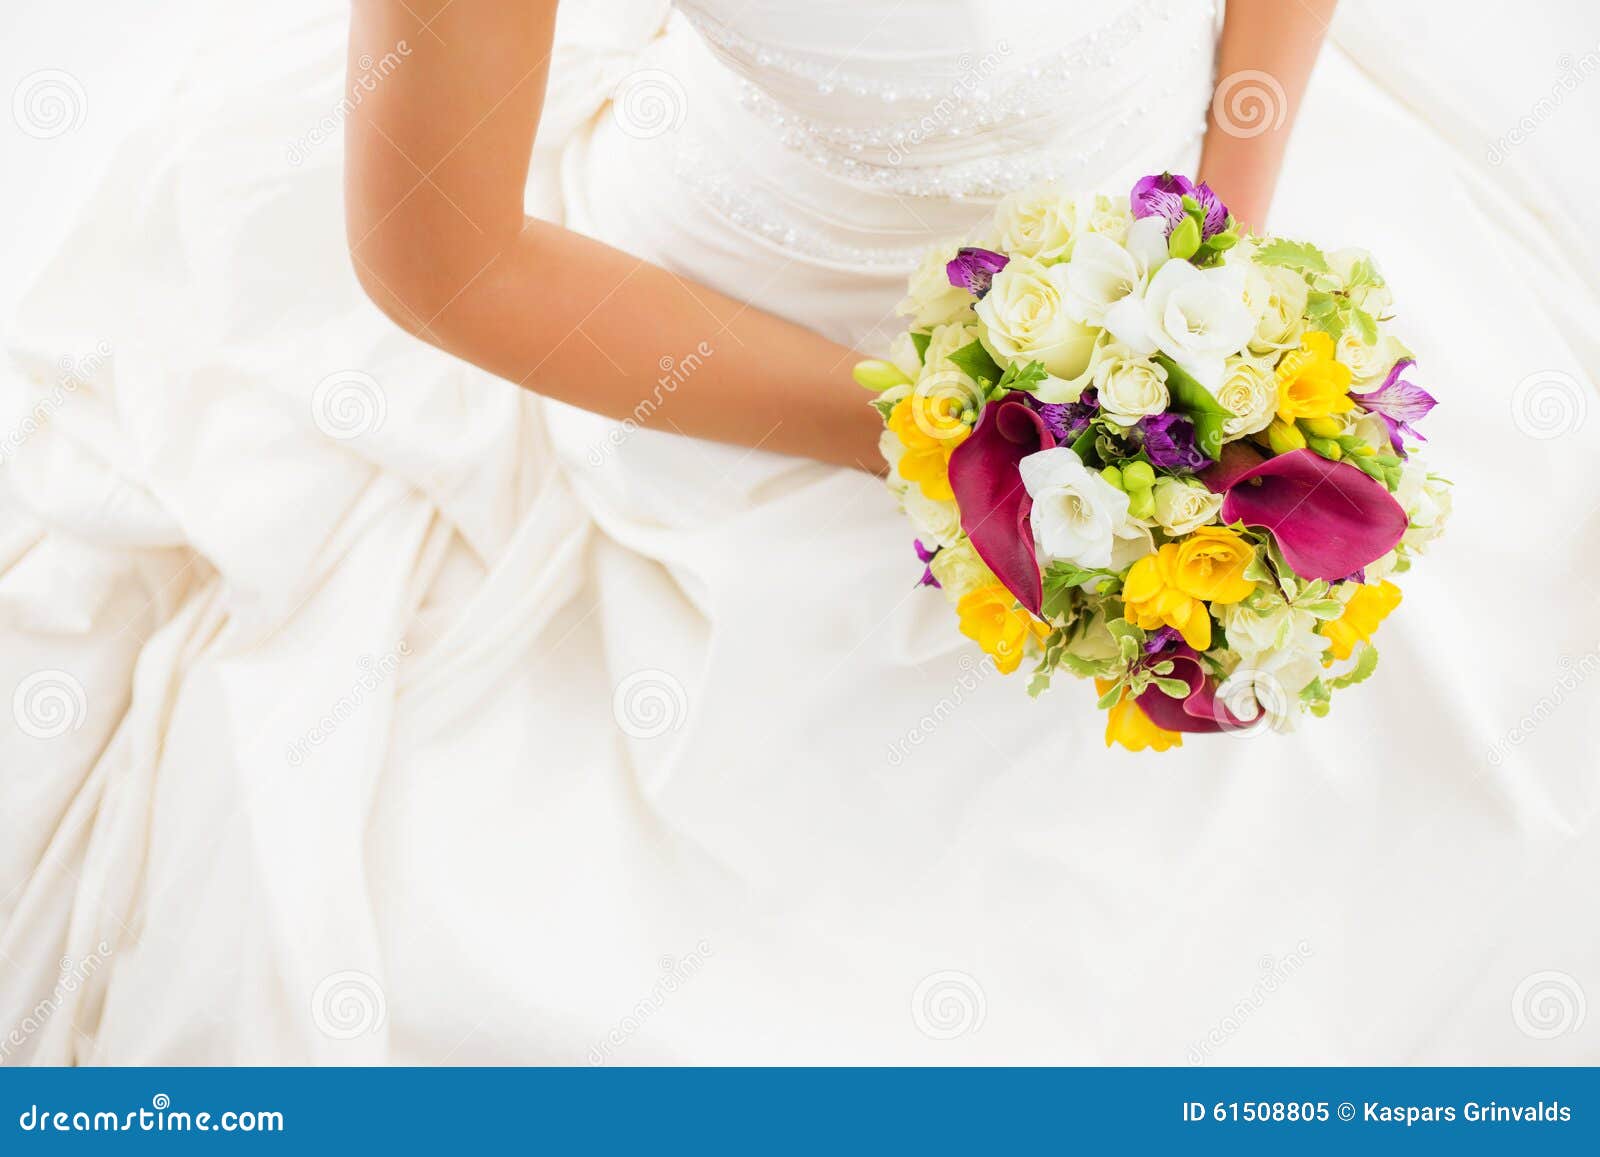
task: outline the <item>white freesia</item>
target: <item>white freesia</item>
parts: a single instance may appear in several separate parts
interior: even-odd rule
[[[1297,271],[1275,266],[1260,266],[1241,257],[1241,266],[1244,271],[1244,301],[1255,322],[1247,347],[1252,354],[1263,356],[1298,347],[1305,328],[1304,314],[1310,289],[1303,276]]]
[[[898,314],[910,316],[912,327],[919,328],[972,320],[973,295],[965,289],[951,285],[946,268],[947,263],[955,257],[959,245],[955,241],[932,247],[910,276],[907,295],[896,307]]]
[[[1072,244],[1075,226],[1074,204],[1053,183],[1043,183],[1023,189],[1004,198],[996,209],[995,222],[998,248],[1014,259],[1024,257],[1046,262],[1066,257]]]
[[[1425,467],[1413,460],[1407,460],[1402,467],[1399,483],[1394,496],[1407,515],[1410,525],[1402,537],[1402,543],[1410,548],[1420,549],[1441,535],[1452,509],[1452,493],[1448,483],[1428,474]]]
[[[1228,356],[1240,352],[1254,329],[1254,320],[1243,302],[1243,272],[1237,264],[1200,269],[1187,261],[1171,260],[1157,270],[1142,295],[1130,294],[1106,312],[1105,327],[1120,341],[1138,353],[1163,352],[1213,393],[1220,387]]]
[[[976,307],[984,345],[999,363],[1040,361],[1048,373],[1065,380],[1075,379],[1087,368],[1098,334],[1072,317],[1065,303],[1067,265],[1046,266],[1028,258],[1015,258],[995,276],[990,291]]]
[[[1231,441],[1259,432],[1268,426],[1275,415],[1278,403],[1276,378],[1272,369],[1250,358],[1229,358],[1221,383],[1216,392],[1217,401],[1234,415],[1224,420],[1222,431],[1224,441]]]
[[[1129,496],[1086,467],[1070,448],[1056,447],[1025,456],[1018,465],[1022,481],[1033,501],[1030,517],[1037,545],[1047,561],[1063,560],[1082,567],[1121,569],[1154,550],[1149,530],[1129,518]]]
[[[1114,197],[1101,193],[1078,196],[1073,203],[1073,217],[1078,237],[1093,234],[1100,235],[1118,243],[1123,243],[1134,220],[1127,199]],[[1072,259],[1076,259],[1077,251],[1074,245]]]
[[[1144,356],[1124,356],[1108,355],[1096,363],[1093,375],[1102,416],[1123,427],[1132,427],[1142,417],[1162,413],[1170,403],[1166,369]]]
[[[909,331],[901,331],[891,341],[888,359],[910,379],[914,381],[920,373],[922,362]]]
[[[1167,261],[1167,248],[1164,218],[1153,216],[1135,221],[1127,230],[1126,243],[1121,243],[1101,234],[1087,233],[1079,238],[1069,265],[1067,282],[1069,299],[1075,317],[1092,325],[1102,325],[1107,311],[1128,296],[1143,293],[1153,273]]]
[[[1153,489],[1155,522],[1170,536],[1177,537],[1191,533],[1198,528],[1215,520],[1225,497],[1221,494],[1212,492],[1202,484],[1187,482],[1167,475],[1157,479]]]

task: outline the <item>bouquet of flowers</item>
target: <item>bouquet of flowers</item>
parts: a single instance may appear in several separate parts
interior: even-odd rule
[[[1369,254],[1244,233],[1211,188],[1166,172],[1139,180],[1126,202],[1103,195],[1068,197],[1051,187],[1027,190],[1000,203],[982,245],[935,249],[913,275],[901,311],[912,319],[886,359],[860,362],[854,376],[877,395],[889,484],[914,526],[924,585],[942,588],[966,633],[1008,674],[1032,659],[1031,695],[1044,691],[1057,671],[1094,679],[1107,717],[1106,742],[1137,750],[1181,745],[1182,733],[1294,728],[1303,714],[1325,715],[1333,692],[1368,678],[1378,662],[1372,635],[1402,597],[1393,580],[1442,529],[1450,504],[1449,482],[1428,472],[1410,450],[1435,399],[1412,381],[1414,360],[1389,330],[1391,295]]]

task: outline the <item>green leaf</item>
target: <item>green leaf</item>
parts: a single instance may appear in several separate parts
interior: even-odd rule
[[[1004,377],[1001,368],[984,348],[980,341],[975,340],[948,355],[948,359],[976,382],[998,383]]]
[[[1378,337],[1376,322],[1368,312],[1358,308],[1353,311],[1352,315],[1358,333],[1362,339],[1363,343],[1370,346],[1376,344]]]
[[[1151,682],[1169,696],[1180,699],[1186,699],[1191,692],[1190,686],[1187,681],[1176,679],[1156,677]]]
[[[1233,417],[1233,413],[1219,402],[1214,395],[1170,358],[1163,354],[1156,354],[1154,360],[1166,371],[1168,389],[1173,401],[1173,409],[1187,417],[1194,423],[1197,444],[1202,453],[1213,459],[1220,457],[1224,423]]]
[[[1259,264],[1282,267],[1305,272],[1328,273],[1330,269],[1322,252],[1313,244],[1280,238],[1273,238],[1262,243],[1255,252],[1254,259]]]
[[[997,384],[997,388],[1004,389],[1031,391],[1049,376],[1043,364],[1037,361],[1033,361],[1024,366],[1012,365],[1006,368]]]
[[[1360,683],[1372,675],[1377,668],[1379,655],[1375,647],[1369,643],[1361,646],[1356,655],[1355,665],[1348,672],[1333,679],[1330,684],[1333,689],[1343,689]]]
[[[1090,456],[1094,449],[1096,438],[1096,428],[1091,424],[1075,439],[1070,448],[1079,458],[1087,464],[1090,460]]]
[[[1125,688],[1123,681],[1119,680],[1097,700],[1097,707],[1102,710],[1108,710],[1121,700]]]
[[[927,351],[931,341],[932,333],[928,332],[910,331],[910,337],[920,362],[925,364]]]

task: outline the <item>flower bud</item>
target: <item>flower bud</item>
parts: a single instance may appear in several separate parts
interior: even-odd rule
[[[1129,492],[1129,514],[1132,518],[1144,520],[1153,519],[1155,512],[1155,503],[1153,489],[1145,488]]]
[[[909,384],[911,379],[897,366],[891,362],[879,359],[869,359],[856,363],[851,374],[855,381],[864,388],[880,393],[897,385]]]
[[[1124,484],[1121,473],[1115,465],[1108,465],[1100,471],[1101,477],[1115,488],[1122,489]]]
[[[1336,440],[1322,437],[1311,437],[1307,441],[1309,447],[1317,454],[1334,461],[1340,461],[1343,456],[1343,449]]]
[[[1275,454],[1284,454],[1305,447],[1307,443],[1304,435],[1294,425],[1275,418],[1268,426],[1266,432],[1268,444]]]
[[[1185,216],[1172,233],[1169,239],[1169,256],[1174,259],[1185,260],[1191,257],[1198,251],[1201,240],[1201,228],[1193,217]]]
[[[1301,418],[1298,423],[1301,430],[1307,435],[1321,438],[1338,438],[1343,432],[1343,427],[1341,422],[1330,416],[1311,418]]]
[[[1140,460],[1135,460],[1124,466],[1121,472],[1123,487],[1131,493],[1138,491],[1148,491],[1155,483],[1155,473],[1150,464]]]

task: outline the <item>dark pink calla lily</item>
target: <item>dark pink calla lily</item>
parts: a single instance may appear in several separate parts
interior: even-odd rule
[[[1248,725],[1215,700],[1216,685],[1206,675],[1195,653],[1185,645],[1157,658],[1173,662],[1174,668],[1169,677],[1185,681],[1191,690],[1184,698],[1170,696],[1153,684],[1137,697],[1136,704],[1157,726],[1170,731],[1197,733],[1217,732],[1227,728],[1242,729]]]
[[[1039,414],[1016,396],[988,404],[972,434],[950,455],[948,478],[960,512],[961,525],[979,556],[1026,609],[1038,616],[1042,602],[1042,584],[1029,517],[1031,502],[1017,466],[1025,456],[1056,445]]]
[[[1264,528],[1272,534],[1290,567],[1302,578],[1338,581],[1347,578],[1392,550],[1407,528],[1407,515],[1385,487],[1350,465],[1325,459],[1307,448],[1271,458],[1228,477],[1220,520]]]

